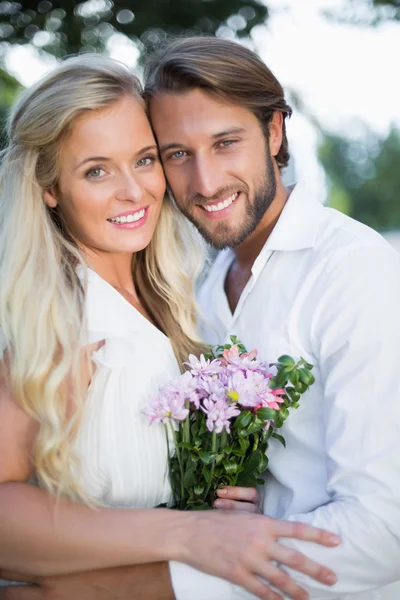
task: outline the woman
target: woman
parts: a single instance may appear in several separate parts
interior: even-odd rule
[[[179,373],[178,363],[202,348],[195,331],[192,282],[201,264],[201,254],[192,231],[165,195],[165,181],[152,131],[146,116],[138,81],[125,67],[107,58],[86,55],[67,60],[35,86],[23,93],[13,109],[9,125],[9,144],[2,159],[0,181],[0,316],[3,355],[0,397],[0,539],[0,566],[21,572],[50,575],[155,561],[177,560],[243,585],[256,594],[266,593],[257,575],[268,577],[267,518],[253,514],[187,513],[151,508],[171,499],[166,468],[166,443],[163,428],[149,427],[140,412],[145,402],[160,386]],[[307,529],[295,537],[315,536],[315,532]],[[30,477],[35,477],[38,486],[27,485]]]

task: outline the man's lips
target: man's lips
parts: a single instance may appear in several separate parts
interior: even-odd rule
[[[208,204],[199,205],[202,209],[209,213],[218,213],[225,210],[231,206],[237,199],[240,193],[241,192],[235,192],[228,197],[222,200],[215,200],[217,201],[206,203]]]

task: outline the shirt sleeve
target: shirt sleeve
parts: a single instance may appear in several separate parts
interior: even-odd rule
[[[176,600],[233,600],[233,585],[227,581],[204,573],[188,565],[179,562],[171,561],[169,565],[172,584]]]
[[[337,533],[342,537],[342,544],[334,549],[295,540],[281,540],[284,544],[301,552],[313,560],[332,569],[338,577],[338,583],[329,588],[298,572],[287,570],[294,580],[305,588],[313,599],[332,599],[345,594],[355,594],[381,587],[400,580],[400,379],[398,374],[400,334],[400,257],[389,247],[356,249],[326,269],[310,299],[314,308],[311,330],[313,353],[319,363],[324,391],[323,403],[324,435],[327,475],[327,490],[332,501],[306,514],[295,514],[289,518]]]

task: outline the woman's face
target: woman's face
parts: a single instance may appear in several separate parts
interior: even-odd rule
[[[62,143],[60,158],[60,176],[56,190],[46,191],[43,196],[50,207],[58,206],[77,245],[88,255],[106,255],[131,254],[144,248],[149,244],[159,217],[165,190],[165,180],[151,128],[141,103],[135,98],[126,96],[105,109],[85,113],[74,121],[71,131]]]

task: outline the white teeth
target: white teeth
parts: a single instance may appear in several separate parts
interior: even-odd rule
[[[120,224],[129,223],[137,221],[143,218],[145,213],[145,209],[142,209],[142,210],[130,215],[126,216],[117,217],[108,219],[109,221],[113,223]]]
[[[204,205],[204,209],[208,212],[218,212],[231,205],[238,195],[238,192],[233,194],[223,202],[222,201],[217,204],[213,205]]]

